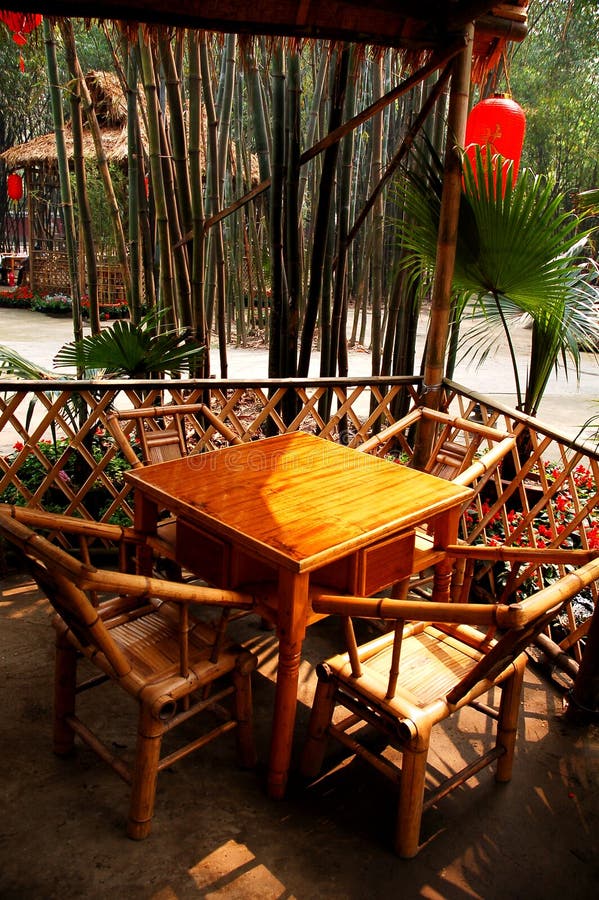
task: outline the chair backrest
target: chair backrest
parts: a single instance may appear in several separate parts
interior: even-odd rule
[[[599,579],[599,559],[594,559],[574,572],[570,573],[551,585],[517,603],[507,606],[497,607],[502,611],[498,617],[498,626],[506,629],[478,662],[447,696],[449,703],[456,703],[463,699],[475,684],[495,677],[532,643],[539,634],[555,619],[566,603],[587,587]]]
[[[188,455],[190,449],[187,430],[192,432],[191,439],[209,431],[218,433],[230,444],[242,443],[241,438],[215,415],[206,404],[190,404],[144,407],[113,412],[107,418],[106,422],[108,429],[128,461],[135,467],[168,461]],[[137,456],[130,443],[130,435],[134,426],[141,452],[141,461]],[[200,420],[204,421],[205,428],[200,424]]]
[[[487,468],[490,468],[488,454],[492,454],[494,468],[515,445],[515,436],[509,433],[475,421],[424,407],[419,407],[363,443],[358,449],[380,456],[386,456],[396,444],[403,450],[409,464],[412,454],[412,447],[407,436],[410,429],[414,429],[424,421],[435,423],[435,435],[425,471],[448,480],[458,480],[468,486],[483,470],[470,467],[487,459]],[[481,455],[481,460],[474,460],[477,454]]]

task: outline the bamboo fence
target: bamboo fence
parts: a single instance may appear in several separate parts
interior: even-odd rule
[[[325,379],[164,381],[4,381],[0,401],[0,501],[108,522],[127,522],[133,517],[133,494],[118,473],[129,467],[109,433],[106,419],[113,410],[169,404],[208,404],[213,414],[243,441],[254,441],[270,435],[299,429],[357,448],[376,432],[403,417],[407,398],[410,409],[418,405],[420,378]],[[540,561],[509,572],[509,584],[503,584],[496,559],[490,560],[487,571],[477,574],[483,594],[485,578],[495,579],[503,591],[514,592],[545,588],[570,570],[551,549],[599,550],[599,453],[549,430],[538,420],[494,404],[461,386],[445,382],[443,408],[452,413],[516,435],[517,445],[488,479],[461,517],[460,540],[472,544],[538,547]],[[559,637],[553,649],[581,660],[581,640],[587,632],[598,589],[593,587],[575,603],[568,604],[560,622]],[[221,447],[224,439],[209,420],[192,415],[187,419],[188,443],[195,454]],[[414,429],[406,428],[398,445],[399,460],[408,464],[414,452]],[[31,468],[39,475],[32,485]],[[295,411],[286,421],[284,410]],[[134,422],[128,423],[133,442]]]

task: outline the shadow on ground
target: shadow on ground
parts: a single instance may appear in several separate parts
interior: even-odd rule
[[[424,815],[423,826],[425,845],[416,859],[402,862],[390,852],[395,804],[389,786],[358,761],[340,762],[327,777],[306,788],[294,775],[285,801],[268,800],[264,787],[276,655],[274,634],[261,630],[257,617],[239,621],[245,639],[260,653],[261,664],[255,683],[256,726],[261,765],[256,773],[236,769],[233,741],[226,737],[160,775],[153,833],[140,844],[126,839],[127,787],[85,747],[70,761],[53,756],[50,737],[53,648],[46,604],[20,575],[0,580],[0,664],[3,688],[0,745],[4,771],[0,828],[0,896],[4,900],[94,898],[173,900],[200,898],[330,900],[391,897],[460,900],[483,898],[543,900],[565,896],[572,900],[595,897],[599,871],[599,728],[576,731],[562,719],[562,694],[528,667],[514,777],[509,785],[496,785],[489,769]],[[300,748],[314,681],[313,665],[342,645],[338,623],[329,619],[312,627],[304,648],[296,742]],[[126,753],[134,748],[134,714],[110,686],[96,693],[97,724],[115,747]],[[445,730],[430,760],[444,772],[457,756],[466,759],[482,738],[474,712],[463,711],[456,726]]]

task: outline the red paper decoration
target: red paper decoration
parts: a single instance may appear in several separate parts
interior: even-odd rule
[[[10,199],[14,201],[19,201],[23,195],[23,182],[21,176],[16,173],[12,173],[8,175],[7,182],[7,192]]]
[[[3,21],[13,33],[13,39],[17,45],[22,46],[27,42],[26,35],[30,33],[42,23],[42,14],[2,11],[0,9],[0,21]]]
[[[499,155],[505,160],[504,170],[513,162],[513,172],[512,176],[514,185],[517,179],[525,132],[525,114],[520,105],[505,94],[496,94],[494,97],[481,101],[473,107],[468,117],[465,136],[466,152],[474,167],[475,163],[476,146],[480,147],[484,160],[488,152],[493,157]]]

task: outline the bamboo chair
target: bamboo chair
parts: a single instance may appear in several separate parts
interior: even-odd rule
[[[126,459],[135,467],[162,462],[189,455],[190,451],[186,428],[187,420],[194,419],[193,428],[200,434],[198,417],[203,418],[207,424],[203,431],[211,433],[218,432],[228,443],[239,444],[243,442],[236,433],[218,418],[205,403],[145,407],[116,411],[108,415],[106,421],[110,432]],[[143,458],[139,458],[131,446],[129,435],[134,426]],[[125,427],[120,423],[128,423]]]
[[[348,652],[336,656],[317,667],[318,679],[301,765],[302,774],[313,779],[321,770],[328,735],[340,742],[351,753],[358,755],[392,780],[399,790],[394,846],[400,857],[412,857],[418,853],[422,812],[497,759],[496,780],[503,783],[511,779],[523,676],[527,660],[524,650],[570,598],[599,578],[599,559],[593,560],[541,592],[513,605],[452,603],[317,595],[311,602],[315,613],[342,615],[345,623]],[[427,758],[433,728],[469,704],[497,723],[495,745],[431,791],[425,802]],[[361,646],[357,645],[351,617],[394,620],[394,630]],[[373,726],[402,756],[402,767],[360,741],[365,725]],[[502,696],[497,710],[477,699],[497,685]],[[337,706],[348,712],[343,719],[333,721]]]
[[[471,420],[423,407],[419,407],[369,439],[359,446],[360,451],[384,457],[398,448],[411,458],[412,451],[405,433],[426,419],[436,424],[436,435],[425,471],[437,476],[471,488],[473,492],[468,502],[468,506],[482,493],[490,480],[498,477],[502,461],[516,446],[516,435]],[[394,589],[398,596],[405,598],[409,589],[423,593],[432,580],[431,570],[444,554],[433,546],[432,538],[426,530],[419,527],[416,531],[412,583],[406,581]]]
[[[186,424],[191,417],[195,423],[194,428],[199,429],[197,416],[203,417],[207,423],[206,431],[217,432],[229,443],[242,444],[241,438],[215,415],[206,404],[183,404],[140,408],[116,411],[107,416],[106,421],[108,429],[124,456],[133,468],[137,468],[178,458],[189,455]],[[162,558],[169,562],[164,567],[170,577],[181,578],[181,572],[176,561],[175,545],[176,531],[174,519],[169,517],[158,522],[158,533],[161,544]],[[141,460],[131,446],[130,432],[134,428],[141,451]]]
[[[141,540],[133,531],[59,516],[5,508],[0,509],[0,535],[20,550],[27,567],[55,610],[56,649],[54,701],[54,751],[61,756],[71,753],[77,735],[131,786],[127,835],[142,840],[150,833],[158,773],[223,734],[235,728],[240,764],[250,767],[255,764],[252,719],[251,674],[257,663],[255,655],[232,643],[224,633],[230,607],[251,609],[252,596],[95,568],[90,561],[89,541],[118,539],[121,562],[129,558],[122,545]],[[138,705],[137,745],[132,763],[118,756],[76,715],[76,697],[80,692],[109,681],[129,695]],[[217,714],[218,724],[161,757],[162,737],[196,715],[209,711]],[[23,520],[48,530],[79,535],[85,548],[80,559],[54,545]],[[207,607],[222,613],[215,626],[190,616],[190,607]],[[99,673],[77,684],[77,662],[84,656]],[[229,712],[220,704],[228,698],[232,708]]]
[[[480,462],[500,443],[503,451],[498,461],[515,445],[515,437],[510,433],[478,422],[425,407],[418,407],[391,425],[374,435],[359,446],[360,451],[383,457],[399,449],[411,460],[412,450],[405,433],[427,421],[435,424],[435,435],[425,471],[447,480],[457,480],[463,484],[468,484],[478,475],[467,470],[475,463],[476,454],[480,454]]]

